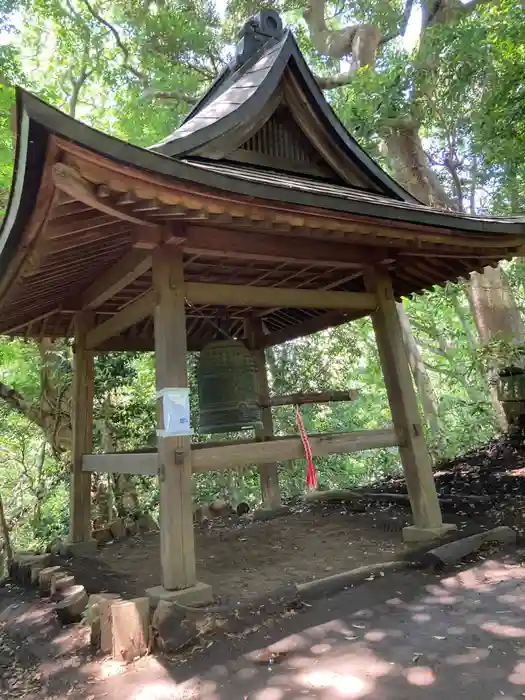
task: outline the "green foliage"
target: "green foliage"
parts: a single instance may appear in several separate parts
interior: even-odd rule
[[[63,536],[67,533],[68,515],[68,482],[63,466],[57,464],[39,430],[29,421],[0,404],[0,423],[1,427],[0,458],[2,467],[0,471],[0,488],[12,537],[17,546],[24,549],[33,548],[40,549],[54,538]]]
[[[14,90],[0,82],[0,218],[2,218],[8,201],[9,191],[12,174],[13,160],[13,142],[12,133],[10,127],[11,113],[14,97]],[[4,47],[0,47],[0,66],[2,61],[1,54],[1,49]]]

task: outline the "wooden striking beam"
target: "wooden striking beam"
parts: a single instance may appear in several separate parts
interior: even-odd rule
[[[297,393],[286,395],[269,397],[267,400],[263,396],[259,402],[259,406],[270,407],[290,405],[298,405],[333,402],[346,402],[355,400],[357,397],[357,390],[347,390],[345,391],[329,391],[313,393]]]
[[[119,292],[151,268],[152,261],[151,254],[147,251],[131,250],[126,256],[109,269],[100,277],[86,290],[82,296],[82,308],[96,308]]]
[[[369,264],[373,261],[379,262],[393,255],[385,249],[360,246],[353,244],[301,237],[229,230],[209,227],[192,225],[187,227],[185,240],[183,246],[184,251],[193,254],[220,257],[232,257],[250,260],[269,261],[277,260],[287,262],[306,262],[341,268],[359,268]]]
[[[234,285],[190,282],[186,284],[186,296],[189,302],[196,305],[203,304],[255,307],[276,307],[349,310],[356,309],[371,312],[377,307],[375,295],[370,293],[364,293],[318,290],[314,289],[300,289],[276,287],[264,287],[244,285]]]
[[[193,472],[198,473],[242,467],[248,465],[304,458],[304,448],[299,436],[284,436],[263,442],[251,441],[242,441],[230,444],[208,446],[204,443],[193,445],[191,455]],[[315,435],[308,436],[313,456],[324,456],[332,454],[350,453],[371,449],[399,446],[399,442],[393,428]],[[158,460],[157,453],[145,453],[83,455],[83,467],[84,471],[143,474],[156,474],[158,469]]]
[[[118,335],[123,331],[144,319],[152,314],[155,302],[155,292],[151,290],[128,305],[107,320],[95,327],[87,334],[86,341],[86,347],[89,349],[95,349],[100,345],[111,338]]]
[[[56,163],[52,168],[52,176],[54,184],[58,190],[66,193],[75,199],[84,203],[99,211],[119,219],[127,221],[154,229],[163,229],[161,225],[133,215],[111,204],[111,202],[98,196],[96,188],[90,182],[85,179],[73,168],[62,163]]]

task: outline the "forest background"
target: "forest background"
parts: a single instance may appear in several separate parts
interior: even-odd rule
[[[266,0],[292,29],[332,107],[351,133],[393,176],[421,200],[438,207],[471,213],[515,215],[525,212],[525,0],[340,0]],[[262,7],[250,0],[213,1],[199,0],[0,0],[0,220],[8,201],[14,154],[13,116],[14,86],[19,84],[74,117],[115,136],[141,146],[152,145],[168,135],[233,55],[236,33],[248,17]],[[525,263],[517,258],[471,278],[433,290],[398,305],[407,350],[434,459],[448,458],[482,444],[506,427],[494,389],[494,372],[521,357],[524,345]],[[39,341],[0,338],[0,521],[18,548],[38,547],[67,532],[70,429],[71,345],[43,338]],[[370,321],[361,320],[274,348],[266,353],[271,389],[275,394],[353,388],[359,392],[356,402],[305,407],[303,418],[308,432],[376,428],[391,422]],[[95,449],[107,451],[129,449],[151,444],[155,434],[154,363],[151,354],[111,353],[97,357],[95,385]],[[106,518],[138,511],[158,512],[158,488],[154,477],[117,475],[94,481],[95,514]],[[338,456],[315,460],[322,486],[366,484],[400,468],[396,449]],[[203,501],[219,496],[256,503],[259,498],[257,471],[249,468],[239,472],[199,475],[195,482],[196,496]],[[280,480],[284,497],[304,489],[304,462],[280,464]],[[274,409],[275,433],[296,433],[292,408]],[[190,381],[194,390],[196,358],[189,356]],[[191,392],[193,420],[198,421],[195,391]]]

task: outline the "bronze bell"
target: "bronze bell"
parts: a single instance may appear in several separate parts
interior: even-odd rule
[[[260,408],[258,404],[256,369],[254,357],[241,341],[233,340],[215,340],[204,347],[201,351],[197,371],[200,417],[200,425],[199,432],[207,434],[233,432],[262,426]]]

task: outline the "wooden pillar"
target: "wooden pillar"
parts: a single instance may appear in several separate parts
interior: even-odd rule
[[[75,336],[72,400],[72,429],[70,499],[70,512],[69,539],[72,543],[89,541],[91,537],[91,472],[82,472],[82,455],[92,453],[93,401],[93,352],[86,350],[86,335],[92,326],[93,320],[92,312],[82,311],[77,314],[74,324]]]
[[[193,528],[191,444],[189,436],[159,437],[157,441],[160,490],[160,535],[162,584],[164,589],[173,591],[193,587],[196,583],[196,569]],[[174,246],[162,246],[153,252],[153,283],[156,294],[156,303],[154,315],[156,378],[157,391],[167,388],[178,388],[187,387],[186,329],[183,264],[182,252]],[[159,403],[159,428],[164,429],[164,419],[161,400]]]
[[[416,396],[412,382],[409,366],[402,340],[402,331],[397,311],[390,277],[386,271],[375,270],[369,272],[365,278],[368,291],[376,293],[378,308],[372,315],[373,324],[395,430],[400,443],[400,455],[404,471],[413,517],[414,525],[404,530],[405,540],[415,541],[435,538],[454,528],[443,524],[432,472],[431,461],[425,440]]]
[[[254,356],[256,365],[258,395],[264,400],[269,399],[270,394],[269,389],[265,355],[265,351],[261,348],[263,332],[261,318],[250,318],[247,322],[247,333],[248,343]],[[258,468],[259,474],[263,508],[278,508],[281,504],[281,500],[278,473],[278,467],[276,462],[260,464]],[[262,429],[255,429],[255,437],[262,440],[274,435],[271,406],[261,408]]]

